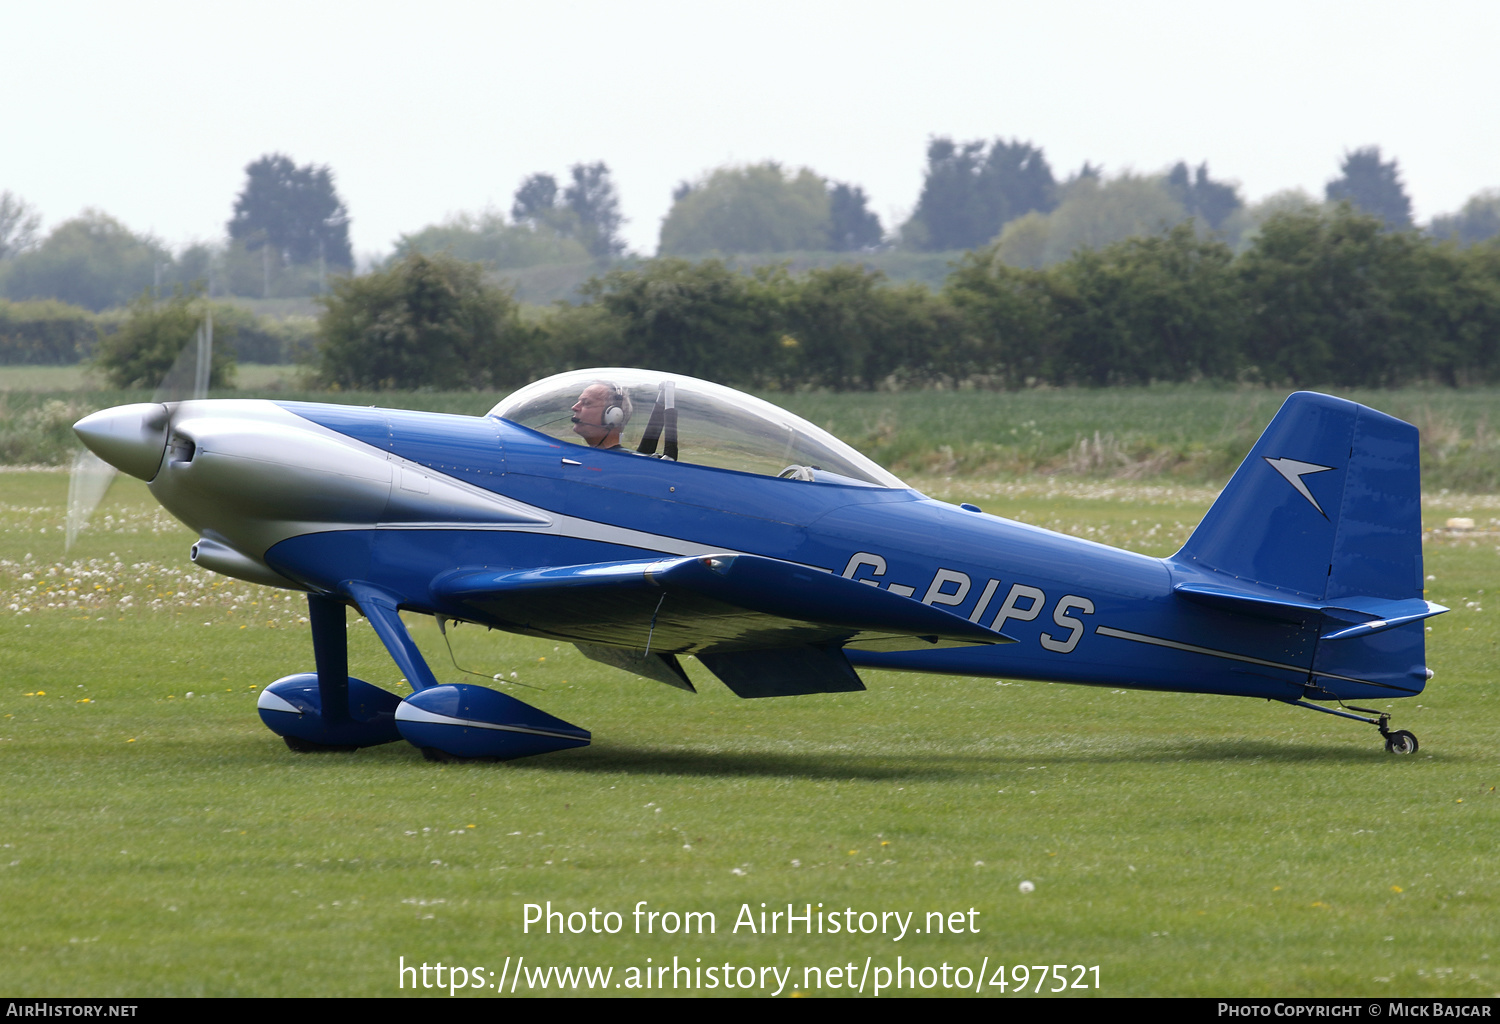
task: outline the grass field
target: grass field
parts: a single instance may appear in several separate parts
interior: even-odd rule
[[[564,645],[460,629],[452,637],[459,664],[540,688],[519,696],[594,732],[592,747],[508,764],[430,764],[405,743],[347,755],[293,755],[259,723],[253,705],[260,685],[312,664],[302,605],[280,593],[202,573],[185,560],[191,536],[155,506],[141,484],[122,480],[70,557],[62,557],[64,474],[0,471],[0,986],[10,995],[396,995],[399,961],[514,971],[514,967],[612,967],[612,985],[660,964],[791,969],[781,993],[842,994],[808,986],[804,968],[904,966],[994,971],[995,965],[1098,965],[1099,995],[1494,995],[1500,991],[1500,707],[1494,675],[1499,637],[1485,591],[1500,587],[1500,499],[1449,494],[1428,499],[1428,525],[1469,515],[1481,531],[1433,534],[1426,547],[1430,597],[1455,609],[1432,621],[1429,691],[1397,705],[1396,725],[1418,733],[1423,749],[1411,760],[1386,755],[1373,728],[1260,701],[868,672],[869,693],[742,702],[691,661],[696,697],[596,665]],[[1209,487],[1110,480],[948,478],[938,473],[914,481],[933,495],[1158,555],[1174,550],[1214,496]],[[732,930],[740,910],[791,904],[833,910],[913,912],[917,934],[764,935]],[[619,934],[525,934],[526,903],[618,912]],[[630,912],[644,899],[647,910],[714,912],[715,934],[635,934]],[[350,627],[354,674],[396,690],[397,673],[365,625]],[[415,635],[444,679],[459,679],[430,624],[413,622]],[[962,912],[963,932],[928,933],[926,914]]]
[[[0,392],[12,392],[52,394],[97,391],[100,386],[100,379],[85,363],[66,366],[0,366]],[[252,392],[287,389],[295,385],[300,368],[292,365],[268,365],[241,363],[236,367],[235,380],[239,388]]]

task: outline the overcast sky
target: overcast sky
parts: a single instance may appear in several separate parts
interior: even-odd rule
[[[1375,143],[1398,161],[1419,221],[1457,208],[1478,189],[1500,187],[1500,89],[1496,69],[1500,2],[1315,2],[942,2],[447,2],[70,3],[0,0],[5,43],[0,61],[0,185],[37,206],[48,228],[92,205],[174,245],[221,238],[247,163],[270,151],[331,168],[351,214],[355,253],[385,253],[397,237],[457,212],[508,207],[523,176],[603,159],[615,173],[631,249],[653,254],[673,186],[719,165],[774,160],[862,186],[888,228],[909,212],[918,198],[928,137],[1021,138],[1042,147],[1059,178],[1089,159],[1107,171],[1155,172],[1182,158],[1238,183],[1249,201],[1295,186],[1320,196],[1345,150]]]

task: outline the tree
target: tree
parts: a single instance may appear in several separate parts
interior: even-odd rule
[[[233,217],[228,224],[229,236],[249,251],[268,249],[280,265],[314,264],[321,261],[332,267],[349,269],[354,264],[348,235],[349,215],[334,186],[332,173],[327,166],[306,165],[299,167],[283,154],[269,154],[246,166],[246,184],[235,201]]]
[[[1315,213],[1321,210],[1324,204],[1302,189],[1295,188],[1278,191],[1252,204],[1244,206],[1232,213],[1226,221],[1221,233],[1238,255],[1244,253],[1253,245],[1263,224],[1272,217],[1280,213]]]
[[[575,164],[570,169],[571,182],[562,192],[560,206],[557,180],[550,175],[539,173],[528,176],[514,194],[512,216],[516,222],[537,229],[545,228],[558,235],[575,240],[597,259],[607,259],[624,254],[624,242],[617,235],[624,219],[619,211],[619,200],[606,163],[598,162],[591,164]]]
[[[696,255],[714,253],[762,253],[827,250],[831,244],[832,213],[830,196],[824,180],[805,167],[792,175],[774,161],[745,167],[719,168],[685,190],[679,189],[677,199],[662,224],[659,249],[663,256]]]
[[[1325,193],[1328,202],[1350,202],[1357,209],[1380,218],[1388,229],[1399,230],[1411,227],[1411,203],[1400,180],[1397,161],[1382,162],[1379,146],[1370,146],[1346,153],[1341,165],[1341,176],[1326,184]]]
[[[1468,246],[1500,236],[1500,189],[1488,189],[1480,192],[1471,197],[1457,213],[1433,217],[1429,231],[1432,236],[1439,239],[1451,240],[1462,246]]]
[[[317,360],[323,382],[345,388],[385,389],[427,387],[450,389],[509,387],[527,378],[536,365],[535,332],[520,321],[519,306],[508,291],[483,282],[482,267],[446,256],[412,252],[389,268],[365,276],[340,278],[320,301],[325,308],[318,325]]]
[[[861,188],[843,183],[829,183],[830,215],[830,249],[834,251],[861,251],[875,248],[883,241],[883,231],[878,216],[867,208],[867,197]]]
[[[1085,249],[1099,249],[1128,238],[1163,234],[1188,217],[1187,211],[1173,198],[1166,180],[1124,174],[1105,182],[1092,167],[1087,166],[1059,190],[1063,201],[1048,215],[1034,211],[1007,224],[997,240],[996,255],[1011,266],[1035,269],[1056,265]]]
[[[1055,179],[1041,149],[1017,140],[1006,142],[996,139],[992,144],[981,175],[981,187],[1004,198],[993,202],[998,210],[1003,206],[1002,223],[1033,211],[1049,213],[1057,204]]]
[[[538,173],[527,176],[515,193],[511,213],[513,220],[518,223],[537,224],[542,223],[555,211],[558,188],[555,178],[548,174]]]
[[[178,287],[168,299],[157,300],[149,290],[143,292],[131,303],[128,314],[116,332],[101,335],[93,361],[113,387],[124,389],[153,389],[161,384],[184,349],[193,342],[209,311],[208,305],[197,291]],[[234,326],[218,320],[215,324],[209,384],[210,388],[230,388],[235,367],[233,350]]]
[[[607,166],[602,161],[591,164],[575,164],[570,169],[572,181],[564,191],[564,203],[577,219],[579,226],[578,238],[595,257],[602,259],[622,255],[625,243],[617,236],[624,219],[619,211],[619,200]]]
[[[1227,218],[1243,205],[1235,186],[1211,180],[1204,162],[1191,174],[1185,162],[1179,161],[1167,174],[1167,190],[1183,207],[1190,216],[1198,218],[1215,230],[1220,230]]]
[[[994,253],[1004,263],[1015,268],[1041,269],[1047,265],[1050,228],[1049,216],[1033,211],[1008,223],[995,243]]]
[[[1006,223],[1033,211],[1047,213],[1056,206],[1054,178],[1041,150],[1027,142],[994,140],[987,149],[983,140],[956,144],[950,138],[934,138],[929,141],[924,186],[912,218],[902,230],[903,239],[910,246],[931,251],[942,251],[977,248],[995,239]]]
[[[160,272],[171,269],[173,255],[153,237],[135,235],[119,221],[98,210],[90,210],[57,226],[40,244],[6,262],[5,276],[0,284],[11,299],[54,298],[96,311],[123,305],[144,289],[156,286]]]
[[[928,166],[918,205],[908,225],[903,228],[903,237],[917,248],[932,251],[967,249],[981,245],[999,231],[1000,222],[993,223],[978,194],[977,180],[982,166],[983,142],[978,141],[957,145],[949,138],[936,138],[929,141],[927,154]]]
[[[35,246],[41,219],[33,207],[8,191],[0,191],[0,260],[12,258]]]
[[[1080,250],[1100,248],[1131,237],[1161,234],[1187,218],[1187,212],[1169,193],[1162,179],[1123,174],[1107,181],[1087,174],[1078,176],[1065,190],[1063,202],[1048,217],[1044,264],[1049,265],[1061,262]]]
[[[590,253],[579,241],[559,233],[546,223],[533,217],[517,218],[517,223],[507,223],[498,211],[487,211],[478,215],[460,214],[439,225],[430,225],[420,231],[402,236],[396,243],[394,260],[415,252],[430,254],[447,253],[463,261],[481,263],[495,271],[545,265],[584,263],[590,259]]]

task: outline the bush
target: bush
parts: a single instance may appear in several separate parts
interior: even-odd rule
[[[210,311],[209,304],[196,293],[177,288],[170,299],[156,300],[148,289],[132,303],[118,330],[110,334],[101,334],[94,363],[113,387],[153,389],[163,383],[177,358],[187,346],[193,343],[196,333]],[[231,387],[235,362],[233,352],[234,324],[215,324],[209,388]]]
[[[1062,327],[1052,366],[1052,379],[1096,385],[1191,380],[1203,377],[1222,380],[1236,377],[1243,313],[1232,268],[1233,253],[1222,241],[1197,239],[1191,225],[1182,224],[1163,236],[1132,237],[1097,250],[1083,250],[1053,269]]]
[[[301,316],[279,320],[263,315],[258,315],[244,307],[218,302],[211,305],[217,346],[222,331],[233,352],[237,363],[270,364],[284,364],[305,361],[312,347],[314,323],[311,317]]]
[[[536,332],[521,322],[518,305],[508,290],[484,283],[482,267],[445,256],[411,252],[387,269],[361,277],[340,279],[321,301],[325,311],[319,320],[316,365],[324,385],[360,389],[429,388],[447,390],[509,386],[526,379],[536,364]]]
[[[736,273],[718,259],[697,262],[662,257],[636,267],[617,268],[579,288],[585,302],[575,307],[562,307],[552,317],[550,327],[554,346],[574,363],[651,367],[722,382],[755,383],[780,374],[772,355],[778,338],[776,307],[779,303],[773,270],[753,276]]]
[[[95,317],[87,309],[52,300],[13,303],[0,299],[0,365],[71,365],[87,357],[95,346],[98,334]]]
[[[65,465],[78,449],[78,440],[71,427],[77,420],[94,410],[89,401],[81,396],[63,399],[41,394],[21,392],[0,392],[0,465]]]
[[[1266,382],[1300,385],[1395,386],[1430,376],[1429,357],[1441,347],[1435,308],[1448,304],[1439,294],[1449,273],[1435,262],[1453,262],[1414,232],[1388,232],[1382,220],[1343,204],[1329,212],[1279,213],[1267,219],[1253,245],[1237,263],[1240,286],[1249,310],[1246,356]]]
[[[851,264],[812,271],[784,282],[782,307],[786,332],[780,342],[797,356],[787,364],[794,378],[782,381],[785,388],[798,381],[841,390],[857,389],[873,390],[902,370],[923,375],[947,371],[954,355],[946,343],[954,333],[942,328],[945,305],[923,286],[889,287],[882,273]]]

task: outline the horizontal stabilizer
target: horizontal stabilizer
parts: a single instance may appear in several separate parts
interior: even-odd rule
[[[1233,612],[1299,624],[1318,620],[1334,629],[1321,635],[1322,640],[1353,639],[1431,617],[1447,611],[1447,607],[1419,598],[1398,600],[1364,597],[1346,597],[1324,603],[1284,593],[1255,593],[1214,584],[1179,583],[1174,586],[1175,593],[1195,602]]]
[[[1420,621],[1447,611],[1447,607],[1421,599],[1411,599],[1403,601],[1388,601],[1380,599],[1345,599],[1329,609],[1335,615],[1345,612],[1376,615],[1375,618],[1323,634],[1321,640],[1352,639],[1367,636],[1409,623]]]
[[[432,581],[433,597],[469,607],[478,619],[509,629],[581,642],[673,654],[852,645],[892,650],[1009,642],[1010,638],[942,609],[813,568],[761,556],[724,554],[660,560],[605,563],[527,570],[453,570]]]
[[[1288,593],[1253,593],[1220,585],[1196,583],[1179,583],[1173,586],[1174,592],[1191,601],[1228,611],[1287,622],[1302,623],[1318,616],[1322,611],[1321,602]]]

